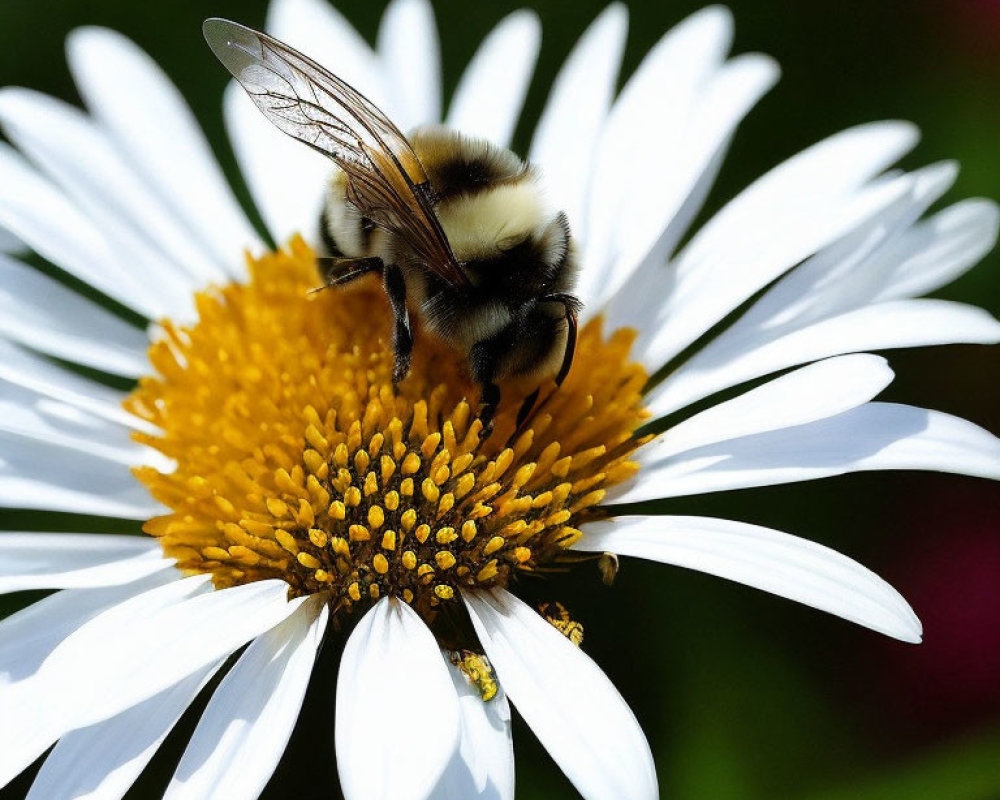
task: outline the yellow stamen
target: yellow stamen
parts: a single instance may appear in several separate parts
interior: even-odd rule
[[[435,560],[441,570],[447,570],[454,566],[456,562],[455,556],[451,552],[445,551],[439,551],[435,556]]]
[[[439,529],[435,535],[435,540],[440,544],[447,544],[455,541],[458,537],[458,535],[452,527],[444,527]]]
[[[177,463],[172,473],[138,467],[136,475],[171,512],[147,522],[145,528],[188,573],[208,572],[218,588],[269,578],[285,579],[293,596],[323,592],[338,610],[387,595],[402,598],[428,620],[466,589],[506,586],[514,574],[569,562],[567,549],[580,537],[579,526],[601,515],[597,507],[609,487],[634,475],[634,433],[646,417],[640,401],[647,374],[627,358],[633,334],[622,329],[605,338],[598,319],[581,327],[573,368],[559,390],[541,386],[544,402],[523,431],[515,431],[521,401],[538,386],[529,380],[507,382],[489,437],[475,413],[478,388],[469,382],[462,355],[424,332],[419,336],[409,376],[396,386],[392,382],[391,316],[383,291],[371,286],[319,293],[314,254],[298,239],[289,248],[249,263],[251,282],[214,288],[195,297],[199,321],[186,329],[162,320],[163,335],[149,349],[155,374],[142,379],[125,406],[162,432],[135,436]]]
[[[408,533],[412,530],[418,519],[417,512],[412,508],[406,510],[400,517],[401,527],[403,531]]]

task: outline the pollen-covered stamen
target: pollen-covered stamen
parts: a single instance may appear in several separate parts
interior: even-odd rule
[[[386,595],[398,596],[428,618],[465,588],[506,586],[514,575],[558,566],[608,488],[633,474],[633,433],[644,418],[639,399],[646,373],[626,359],[632,335],[622,330],[605,341],[596,322],[583,328],[570,378],[532,420],[529,428],[515,436],[516,411],[531,386],[505,386],[505,398],[489,439],[466,398],[477,394],[462,373],[461,356],[425,337],[419,337],[410,376],[394,390],[387,306],[378,286],[309,294],[315,283],[313,254],[298,241],[290,250],[251,263],[252,280],[198,296],[199,324],[183,330],[164,322],[164,338],[151,347],[150,358],[159,375],[141,380],[127,407],[162,429],[162,435],[139,437],[177,462],[176,472],[166,474],[145,467],[136,474],[172,512],[146,524],[185,570],[211,573],[218,587],[271,577],[286,579],[294,594],[327,593],[336,609],[346,610]]]

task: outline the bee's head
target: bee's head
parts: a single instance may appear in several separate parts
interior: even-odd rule
[[[505,235],[478,244],[484,249],[463,265],[474,286],[474,291],[494,309],[490,317],[496,327],[491,336],[497,347],[494,376],[498,379],[519,376],[542,380],[556,375],[564,361],[569,333],[567,322],[567,297],[571,305],[576,302],[570,297],[575,281],[576,262],[573,243],[566,215],[562,213],[544,213],[536,206],[537,213],[507,216],[504,227]]]
[[[496,377],[500,379],[508,377],[527,376],[539,381],[555,376],[563,364],[566,356],[569,331],[565,305],[559,302],[541,299],[524,305],[513,317],[501,335],[509,343],[505,351],[497,358]]]

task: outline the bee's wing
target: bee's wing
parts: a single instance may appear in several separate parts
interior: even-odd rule
[[[433,208],[427,175],[409,143],[392,122],[363,95],[298,51],[265,34],[227,20],[209,19],[203,25],[205,38],[214,53],[238,81],[265,116],[279,129],[333,159],[348,177],[347,197],[365,217],[405,239],[419,256],[424,266],[452,284],[468,284],[468,278],[459,266]]]

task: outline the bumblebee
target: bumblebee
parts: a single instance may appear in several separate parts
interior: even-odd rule
[[[422,329],[452,346],[464,358],[471,378],[480,386],[480,415],[488,425],[501,398],[498,382],[517,375],[561,384],[570,369],[576,340],[578,301],[572,294],[576,270],[574,247],[566,216],[546,208],[535,171],[512,152],[440,127],[419,130],[408,140],[376,106],[342,80],[296,50],[270,36],[226,20],[210,19],[203,26],[208,44],[270,122],[284,132],[329,157],[336,167],[327,196],[321,225],[330,255],[320,260],[327,285],[341,286],[373,273],[380,276],[393,313],[394,383],[407,376],[415,337],[411,314],[419,319]]]

